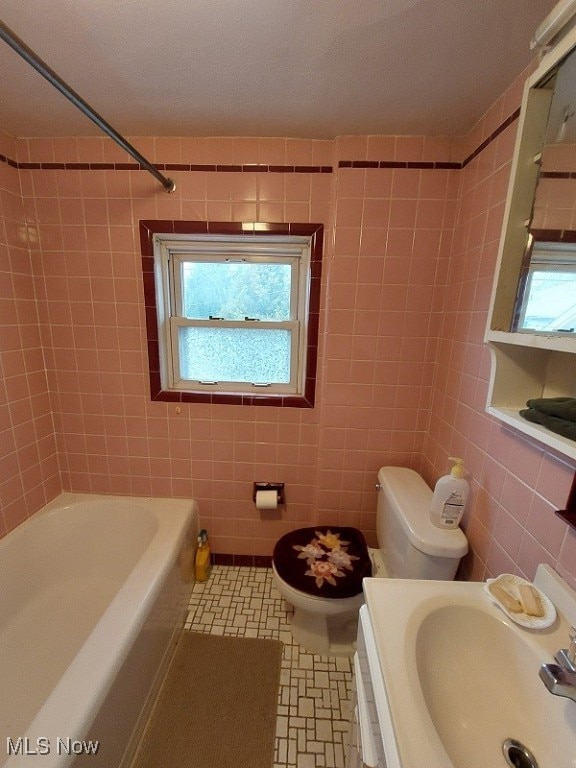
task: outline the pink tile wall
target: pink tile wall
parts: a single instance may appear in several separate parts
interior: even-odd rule
[[[438,137],[343,137],[334,142],[273,139],[152,138],[131,140],[150,160],[164,163],[306,165],[333,166],[334,174],[169,172],[177,181],[177,193],[168,196],[147,173],[124,170],[19,170],[1,163],[3,291],[9,349],[2,350],[1,408],[5,445],[2,500],[9,499],[2,523],[8,529],[59,489],[56,456],[60,459],[64,487],[71,490],[197,497],[216,552],[269,555],[276,537],[292,527],[320,522],[360,525],[374,542],[376,470],[385,463],[404,464],[421,470],[431,484],[448,469],[447,455],[463,454],[472,473],[473,495],[465,526],[473,549],[464,571],[474,579],[505,570],[533,576],[536,562],[549,562],[564,575],[576,578],[576,537],[551,511],[564,504],[574,468],[509,431],[483,413],[489,365],[483,338],[515,131],[514,123],[461,171],[429,165],[463,160],[516,109],[522,92],[518,81],[463,141]],[[136,222],[156,218],[322,222],[326,230],[317,408],[312,410],[150,403]],[[22,162],[123,163],[128,158],[105,138],[13,140],[5,154]],[[250,500],[253,480],[284,480],[288,505],[278,513],[258,514]],[[422,167],[343,167],[350,161],[369,164],[420,163]],[[27,221],[30,253],[15,233]],[[48,391],[37,356],[44,353],[48,375]],[[9,258],[25,262],[14,274]],[[35,386],[22,397],[22,383]]]
[[[79,491],[197,498],[204,526],[209,529],[214,549],[219,553],[268,554],[280,534],[302,524],[312,524],[316,512],[319,411],[298,409],[150,402],[138,230],[139,219],[163,219],[322,222],[330,233],[332,174],[318,173],[171,172],[178,190],[170,196],[146,172],[117,170],[21,170],[28,217],[37,223],[38,241],[31,254],[37,268],[49,382],[51,386],[64,487]],[[333,142],[278,140],[157,140],[137,144],[154,159],[204,163],[332,166]],[[55,141],[51,151],[44,141],[27,140],[24,149],[25,162],[40,162],[47,153],[52,162],[114,162],[120,160],[106,141],[70,141],[70,147]],[[258,513],[252,501],[252,483],[257,480],[286,482],[288,505],[279,513]],[[324,255],[329,263],[332,251],[329,236]]]
[[[463,524],[472,549],[462,569],[465,576],[479,580],[502,572],[514,572],[532,579],[538,562],[546,562],[574,584],[576,580],[576,533],[553,514],[555,509],[564,508],[574,473],[573,463],[562,460],[484,414],[489,374],[489,358],[483,340],[516,130],[515,122],[459,173],[459,188],[453,246],[445,281],[438,353],[433,386],[431,417],[424,444],[422,471],[431,484],[449,469],[448,455],[464,456],[472,479],[471,501]],[[480,142],[518,106],[521,96],[520,80],[500,99],[472,132]]]
[[[51,408],[44,367],[43,352],[35,293],[34,267],[29,250],[29,242],[35,238],[35,228],[26,221],[18,170],[5,162],[0,162],[0,314],[2,329],[0,336],[0,537],[13,528],[58,493],[61,487]],[[0,132],[0,154],[15,160],[16,142]]]
[[[436,287],[445,275],[450,251],[458,171],[431,168],[367,167],[339,167],[335,183],[334,253],[328,279],[325,350],[319,455],[318,514],[319,522],[359,526],[375,544],[376,475],[379,467],[385,464],[419,467],[427,427],[438,338],[441,296]],[[448,139],[417,137],[369,137],[343,137],[336,142],[336,164],[348,161],[377,161],[383,163],[450,161],[451,143]]]

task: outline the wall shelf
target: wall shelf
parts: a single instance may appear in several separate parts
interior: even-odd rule
[[[519,411],[525,408],[528,399],[564,396],[576,397],[576,341],[572,338],[529,337],[525,334],[499,334],[497,338],[505,338],[505,341],[495,341],[496,336],[492,336],[489,343],[492,359],[492,373],[486,411],[504,423],[561,454],[576,460],[576,442],[552,432],[541,425],[532,423],[521,417]],[[567,342],[572,346],[567,349]]]
[[[486,336],[486,340],[493,342],[553,351],[572,353],[576,353],[576,334],[537,334],[521,332],[512,332],[489,330]]]
[[[529,422],[521,417],[519,413],[520,409],[489,406],[487,409],[488,413],[497,418],[502,422],[531,438],[545,445],[559,453],[569,458],[576,460],[576,441],[573,441],[551,432],[540,425]]]
[[[576,397],[576,334],[568,333],[553,334],[514,332],[509,330],[516,327],[517,300],[521,278],[525,273],[531,232],[530,228],[537,205],[536,195],[550,116],[554,113],[560,96],[554,99],[556,87],[568,82],[570,95],[576,90],[576,79],[572,65],[576,63],[576,56],[569,56],[576,47],[576,29],[572,29],[541,61],[537,69],[526,82],[518,126],[494,284],[485,339],[491,354],[491,371],[486,409],[488,413],[516,431],[572,460],[576,460],[576,442],[526,420],[520,414],[529,399],[560,397]]]

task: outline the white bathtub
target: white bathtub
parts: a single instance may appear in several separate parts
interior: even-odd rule
[[[113,768],[127,765],[184,621],[188,596],[191,588],[198,523],[198,509],[194,501],[72,494],[64,493],[0,541],[0,764],[12,768],[36,764],[40,768],[60,768],[67,765]]]

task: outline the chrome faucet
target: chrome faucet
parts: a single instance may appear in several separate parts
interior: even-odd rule
[[[568,648],[559,650],[555,655],[556,664],[543,664],[540,669],[539,676],[551,693],[555,695],[569,698],[576,702],[576,627],[572,626],[570,632],[569,637],[570,643]]]

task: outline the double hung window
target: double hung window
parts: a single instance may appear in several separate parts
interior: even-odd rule
[[[153,239],[154,273],[161,387],[165,391],[240,395],[303,396],[311,372],[308,368],[311,265],[311,237],[304,235],[279,235],[173,234],[155,233]]]

